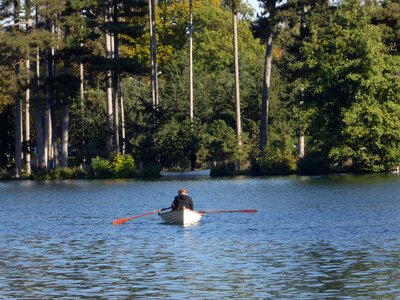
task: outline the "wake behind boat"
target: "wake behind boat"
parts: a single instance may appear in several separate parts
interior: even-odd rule
[[[180,210],[166,210],[168,211],[163,210],[158,213],[163,221],[166,223],[172,224],[176,224],[180,225],[187,226],[195,224],[199,222],[203,215],[204,214],[188,209],[184,208]]]
[[[206,169],[204,170],[187,171],[179,172],[163,172],[165,171],[160,172],[161,176],[170,177],[184,177],[189,176],[187,177],[196,176],[210,176],[210,173],[211,169]]]

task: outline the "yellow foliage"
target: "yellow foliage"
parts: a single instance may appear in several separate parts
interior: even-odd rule
[[[0,94],[0,114],[5,108],[5,107],[12,104],[12,100],[9,96]]]
[[[157,51],[157,61],[158,65],[163,66],[170,60],[177,45],[182,45],[186,43],[187,37],[186,33],[189,20],[189,1],[180,1],[174,0],[167,3],[159,3],[156,9],[156,29]],[[138,38],[134,38],[124,35],[121,36],[121,52],[124,57],[133,57],[137,59],[141,62],[150,65],[150,51],[149,47],[150,41],[148,15],[141,18],[135,18],[131,20],[131,25],[144,25],[145,29],[144,34]],[[221,7],[221,0],[203,0],[201,1],[193,1],[193,12],[194,14],[201,9],[212,6],[215,7]]]
[[[273,57],[278,60],[279,60],[284,56],[284,52],[283,49],[276,47],[274,47],[272,51]]]

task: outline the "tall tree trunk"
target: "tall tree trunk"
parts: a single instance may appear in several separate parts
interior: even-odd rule
[[[82,144],[81,148],[82,158],[82,169],[85,170],[86,166],[86,136],[84,114],[84,101],[85,97],[84,92],[84,67],[81,59],[80,62],[79,66],[80,74],[80,94],[81,114],[81,119],[82,139]],[[83,47],[83,44],[81,44],[81,47]]]
[[[119,75],[119,71],[114,69],[113,74],[113,90],[114,112],[114,124],[113,128],[114,134],[114,149],[116,153],[120,153],[119,130]],[[119,57],[119,40],[118,33],[114,33],[113,38],[113,59],[114,57],[117,61]],[[117,9],[118,9],[116,1],[113,1],[113,22],[116,26],[118,23],[118,13]]]
[[[114,150],[117,154],[118,153],[120,152],[119,133],[119,94],[118,89],[119,91],[118,81],[119,77],[117,71],[114,71],[113,78],[113,100],[114,105],[113,116],[113,132]]]
[[[33,109],[34,115],[36,146],[37,168],[44,169],[46,168],[45,161],[44,138],[44,128],[43,123],[44,125],[43,116],[40,107],[40,103],[35,103]],[[37,46],[36,55],[36,68],[34,80],[35,80],[34,84],[35,88],[36,101],[39,101],[40,95],[39,96],[40,76],[40,50]]]
[[[70,99],[64,99],[62,108],[61,127],[61,167],[68,167],[68,156],[69,134],[69,111]],[[66,79],[69,75],[71,75],[70,56],[67,49],[64,53],[64,68],[63,72]],[[64,38],[66,41],[70,33],[70,29],[67,24],[64,29]],[[65,2],[68,8],[70,5],[70,1]]]
[[[52,116],[52,109],[54,98],[53,87],[54,61],[53,63],[54,55],[54,48],[49,48],[45,50],[44,60],[46,84],[46,94],[45,98],[46,100],[44,116],[44,149],[45,161],[44,161],[46,169],[53,167],[54,158],[53,135],[53,124],[55,121],[54,112]],[[53,21],[50,17],[47,21],[47,30],[54,35],[54,26]]]
[[[31,174],[31,170],[30,139],[30,101],[31,91],[30,84],[31,70],[30,65],[29,52],[26,61],[26,72],[27,78],[26,82],[25,99],[25,133],[24,137],[25,137],[24,141],[25,147],[25,164],[26,174],[29,175]],[[32,8],[32,4],[30,0],[25,0],[26,27],[26,33],[29,34],[33,27]]]
[[[46,169],[45,162],[44,140],[43,119],[43,117],[39,107],[40,106],[36,105],[33,107],[35,126],[35,132],[36,146],[37,152],[36,150],[37,162],[37,167],[41,169]]]
[[[20,59],[16,64],[15,68],[15,72],[18,84],[18,85],[15,97],[16,108],[15,117],[15,176],[18,178],[22,176],[22,158],[21,160],[22,152],[22,101],[20,87],[20,63]]]
[[[15,176],[18,178],[22,176],[22,158],[21,160],[22,152],[22,100],[20,87],[21,83],[21,59],[19,53],[20,49],[17,49],[17,55],[18,53],[17,60],[15,66],[15,74],[17,81],[17,88],[15,96]],[[18,30],[20,20],[19,17],[21,6],[19,0],[14,0],[13,4],[14,6],[14,22],[15,30]]]
[[[49,149],[49,163],[50,161],[49,167],[52,169],[57,168],[59,164],[58,159],[58,135],[56,122],[57,122],[56,114],[55,109],[56,111],[56,101],[55,96],[54,85],[51,83],[49,85],[49,110],[50,114],[49,119],[50,117],[49,128],[50,128],[49,133],[48,139]],[[49,74],[52,80],[49,82],[53,82],[56,75],[56,70],[54,58],[55,58],[55,49],[53,46],[50,50],[50,54],[48,64],[49,62]],[[58,31],[53,21],[51,25],[51,29],[52,35],[59,39],[58,35]]]
[[[29,88],[30,82],[30,60],[28,59],[26,60],[27,82],[27,87],[25,93],[25,136],[24,134],[25,140],[24,139],[25,149],[25,164],[26,174],[29,175],[31,174],[31,166],[30,145],[30,86]]]
[[[303,158],[305,154],[305,139],[303,129],[303,125],[301,121],[301,118],[299,118],[299,122],[298,127],[299,125],[298,132],[298,140],[299,154],[298,152],[299,158]],[[302,110],[304,102],[301,100],[299,104],[299,110]],[[302,96],[303,98],[303,95]]]
[[[192,4],[193,0],[189,0],[189,80],[190,100],[190,118],[192,122],[194,118],[194,106],[193,85],[193,6]]]
[[[151,77],[151,93],[153,105],[154,108],[157,112],[159,106],[158,97],[158,78],[157,69],[156,52],[157,54],[156,47],[156,36],[155,13],[155,0],[148,0],[149,10],[149,23],[150,39],[150,43]]]
[[[125,124],[124,108],[123,93],[123,87],[122,82],[120,79],[119,86],[119,93],[121,109],[121,130],[122,148],[122,154],[125,154],[126,150],[126,143]]]
[[[241,116],[241,112],[240,93],[239,70],[238,53],[238,49],[237,26],[237,16],[233,5],[232,12],[232,17],[233,37],[234,59],[234,75],[235,91],[236,113],[236,129],[237,139],[239,150],[242,148],[242,137]],[[240,159],[237,162],[237,170],[240,170]]]
[[[261,108],[260,133],[259,142],[259,146],[260,154],[264,156],[267,143],[268,116],[269,105],[270,89],[270,84],[272,64],[272,52],[273,38],[272,33],[268,33],[266,40],[266,51],[264,65],[264,70],[263,87]]]
[[[107,101],[107,112],[106,127],[107,125],[106,134],[106,150],[109,155],[112,151],[113,139],[113,106],[112,77],[112,73],[109,69],[106,74],[106,79]],[[105,35],[106,49],[106,59],[112,59],[113,56],[112,51],[112,37],[110,33],[107,28]],[[107,8],[105,18],[106,25],[110,22],[110,8]]]
[[[298,139],[299,158],[303,158],[305,154],[305,139],[304,134],[303,125],[300,118],[299,118]],[[307,30],[305,18],[307,12],[309,8],[306,4],[304,4],[300,15],[300,40],[304,40],[305,36],[306,38]],[[301,111],[303,108],[304,100],[303,102],[304,96],[304,90],[302,87],[301,92],[301,99],[299,103],[299,110]]]
[[[68,167],[68,152],[69,132],[69,103],[65,103],[62,108],[62,112],[61,131],[61,167]]]

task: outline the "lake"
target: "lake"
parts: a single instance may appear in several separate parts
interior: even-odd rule
[[[229,299],[400,299],[400,175],[337,175],[316,177],[279,177],[219,179],[201,178],[197,179],[121,180],[69,181],[40,182],[26,181],[0,181],[0,299]],[[224,213],[206,214],[198,225],[186,227],[163,224],[157,213],[132,220],[121,226],[112,226],[110,222],[119,218],[133,216],[169,206],[178,188],[187,187],[197,210],[257,209],[258,213]]]

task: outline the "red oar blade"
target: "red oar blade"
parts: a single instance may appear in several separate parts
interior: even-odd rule
[[[244,210],[209,210],[199,211],[199,213],[231,213],[235,212],[250,213],[255,213],[258,211],[254,209],[246,209]]]
[[[112,225],[120,225],[125,223],[133,219],[138,218],[152,214],[159,212],[161,210],[155,210],[150,212],[144,213],[139,215],[126,218],[123,218],[115,220],[112,223]]]
[[[123,219],[114,220],[112,223],[112,225],[120,225],[132,219],[128,218],[121,218]]]

